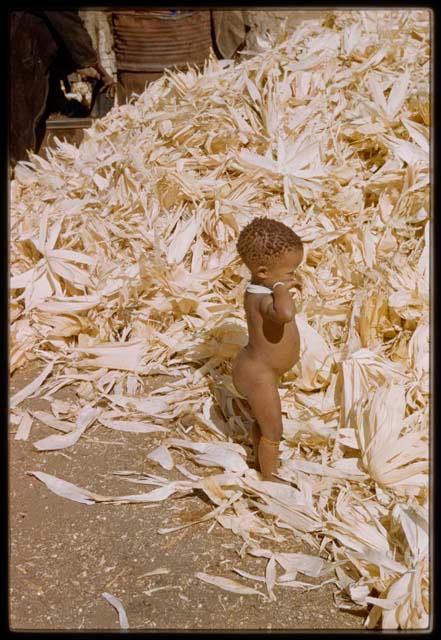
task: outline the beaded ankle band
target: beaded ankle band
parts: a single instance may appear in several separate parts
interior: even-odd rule
[[[274,441],[269,439],[262,435],[261,438],[265,443],[270,445],[273,446],[278,447],[280,443],[280,441]]]

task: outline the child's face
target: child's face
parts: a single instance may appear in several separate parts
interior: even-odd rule
[[[270,266],[260,266],[257,270],[256,274],[259,279],[267,285],[271,287],[275,282],[279,281],[293,284],[296,279],[296,270],[303,258],[303,249],[297,249],[285,253]]]

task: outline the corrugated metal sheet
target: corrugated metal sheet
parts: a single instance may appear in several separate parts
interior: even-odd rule
[[[174,66],[185,67],[186,63],[197,64],[202,64],[209,54],[212,44],[211,21],[211,13],[209,9],[196,11],[178,11],[173,14],[170,10],[144,10],[137,10],[112,12],[115,48],[118,70],[127,71],[160,72],[165,68]]]

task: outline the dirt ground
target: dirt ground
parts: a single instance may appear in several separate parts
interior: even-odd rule
[[[145,457],[168,434],[134,434],[115,431],[99,426],[93,427],[72,447],[63,451],[39,452],[31,445],[38,439],[57,432],[34,420],[29,439],[25,441],[14,440],[15,426],[9,425],[9,625],[12,630],[114,630],[120,629],[116,610],[100,595],[106,591],[122,600],[131,629],[178,630],[230,630],[363,629],[363,617],[336,608],[333,602],[334,585],[328,584],[317,590],[304,592],[287,587],[275,587],[277,601],[266,603],[257,595],[237,595],[207,584],[194,577],[197,571],[232,578],[263,591],[264,585],[241,577],[231,571],[234,567],[263,576],[266,559],[239,555],[243,540],[218,524],[207,533],[213,521],[192,526],[177,532],[164,535],[157,533],[161,527],[172,527],[199,518],[214,507],[203,494],[174,496],[161,503],[139,504],[81,504],[57,496],[35,477],[25,474],[30,471],[44,471],[93,491],[109,495],[123,495],[151,490],[149,486],[128,483],[111,473],[124,470],[147,472],[183,480],[178,470],[167,472]],[[33,366],[15,373],[11,382],[11,395],[34,379],[40,369]],[[49,403],[42,399],[28,399],[19,406],[48,411]],[[284,550],[311,552],[292,539]],[[200,473],[181,453],[174,452],[175,460]],[[66,400],[73,397],[75,391],[62,389],[54,396]],[[158,376],[151,388],[162,385],[164,377]],[[158,569],[168,570],[158,575],[144,575]],[[315,581],[301,575],[303,581]]]

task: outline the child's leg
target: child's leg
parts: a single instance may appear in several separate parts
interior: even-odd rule
[[[265,481],[266,480],[275,482],[279,480],[272,474],[276,473],[279,466],[279,445],[280,441],[276,441],[266,440],[263,435],[260,440],[258,454],[259,458],[260,470]]]
[[[273,474],[277,471],[278,465],[279,444],[283,431],[280,399],[276,381],[269,377],[267,381],[256,383],[253,389],[248,394],[248,400],[259,427],[260,437],[256,437],[257,449],[257,456],[260,466],[260,470],[265,480],[277,481]]]
[[[251,431],[251,436],[252,444],[254,459],[254,466],[258,472],[260,468],[258,457],[258,447],[261,435],[260,429],[257,420],[253,420]],[[252,409],[250,404],[249,404],[247,396],[241,394],[241,398],[248,407],[249,412],[252,413]]]
[[[275,482],[279,481],[273,474],[277,472],[279,465],[279,447],[280,441],[274,441],[267,439],[263,436],[262,436],[259,443],[259,454],[260,470],[263,476],[264,480],[267,480]]]
[[[260,428],[257,420],[254,420],[252,426],[251,433],[253,448],[254,459],[255,463],[255,467],[257,471],[260,471],[259,457],[258,452],[259,444],[261,436]]]

